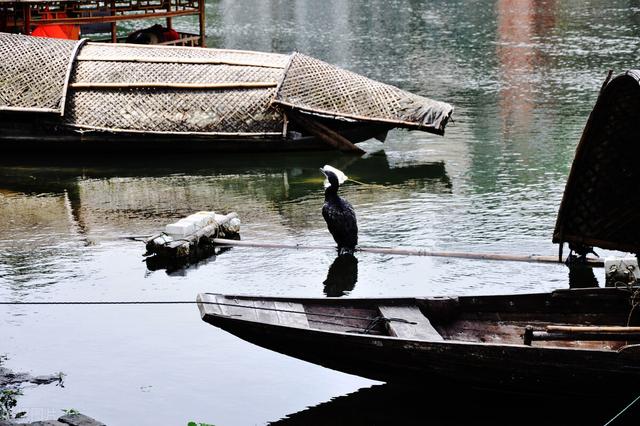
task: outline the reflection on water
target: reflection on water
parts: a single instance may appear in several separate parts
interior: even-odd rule
[[[397,387],[389,385],[378,385],[346,395],[337,397],[329,401],[286,416],[282,419],[268,424],[273,425],[431,425],[505,425],[510,424],[538,426],[603,425],[621,411],[629,402],[596,397],[575,399],[554,395],[546,396],[508,394],[462,388],[453,392],[429,388],[429,382],[419,387]],[[640,415],[640,407],[636,407],[618,418],[622,425]]]
[[[330,164],[340,168],[364,185],[351,184],[343,188],[353,202],[377,211],[375,206],[410,199],[414,193],[451,193],[452,185],[443,161],[392,166],[384,150],[361,157],[346,156],[340,153],[296,153],[288,155],[262,155],[250,163],[242,154],[214,158],[162,157],[118,159],[113,157],[97,158],[87,157],[73,161],[63,157],[24,159],[4,156],[0,161],[0,187],[3,191],[0,201],[0,212],[5,220],[0,223],[0,250],[7,250],[0,276],[0,280],[22,283],[26,288],[40,288],[67,278],[78,265],[71,260],[89,255],[85,248],[105,242],[122,240],[126,236],[150,235],[161,231],[166,224],[199,210],[214,210],[220,213],[237,212],[244,225],[241,229],[242,237],[296,239],[303,229],[322,230],[320,210],[323,200],[322,180],[317,171],[321,165]],[[203,252],[188,263],[169,263],[153,258],[144,259],[149,271],[166,270],[168,274],[186,276],[187,271],[203,266],[216,252]]]
[[[328,271],[327,276],[324,282],[324,293],[329,297],[339,297],[347,294],[354,289],[358,276],[358,259],[351,253],[341,255],[337,256],[331,265]]]
[[[566,266],[357,253],[357,259],[335,259],[335,251],[235,249],[183,267],[146,263],[143,243],[122,237],[153,234],[171,222],[199,210],[239,213],[242,239],[334,246],[320,212],[324,197],[319,167],[329,163],[365,185],[348,182],[341,190],[358,213],[360,245],[414,247],[428,250],[551,255],[559,251],[551,242],[557,211],[575,149],[606,72],[637,68],[640,55],[640,6],[625,0],[556,1],[376,0],[370,1],[284,2],[280,0],[207,1],[207,37],[211,46],[282,52],[299,51],[415,93],[454,104],[454,119],[444,137],[395,129],[384,142],[368,141],[362,144],[368,154],[361,158],[334,152],[236,155],[172,156],[57,158],[0,158],[0,300],[193,300],[199,291],[302,297],[381,297],[532,292],[596,284],[604,279],[602,270],[567,270]],[[109,424],[184,424],[193,419],[228,425],[262,424],[373,383],[259,349],[203,323],[192,306],[76,309],[0,306],[0,353],[7,353],[20,370],[64,371],[68,377],[65,393],[30,389],[20,400],[25,407],[74,407]],[[425,400],[382,390],[382,398],[355,411],[364,416],[381,407],[406,403],[404,411],[423,421]],[[513,424],[545,412],[547,406],[535,403],[512,413],[506,404],[489,401],[468,411],[488,414],[505,409],[513,415],[494,423]],[[478,395],[452,396],[457,405],[446,411],[436,404],[428,414],[441,423],[453,423]],[[198,20],[174,18],[178,29],[191,30]],[[345,398],[343,414],[349,419],[348,407],[360,407],[358,396]],[[581,404],[596,411],[593,418],[607,418],[604,406]],[[377,394],[378,387],[354,395]],[[578,412],[573,402],[563,412]]]
[[[196,246],[195,249],[190,251],[190,256],[183,258],[167,258],[155,255],[146,257],[145,261],[148,271],[165,270],[168,276],[186,276],[190,270],[195,270],[216,260],[216,257],[232,249],[232,247],[216,247],[207,244],[207,245]]]
[[[355,180],[363,182],[364,186],[350,186],[352,197],[361,202],[383,202],[387,199],[408,198],[412,191],[451,192],[451,183],[442,162],[391,167],[383,151],[361,158],[334,154],[308,155],[297,154],[285,156],[263,155],[254,163],[239,155],[221,158],[179,159],[143,159],[120,162],[116,167],[112,162],[86,159],[84,165],[66,164],[60,159],[17,165],[18,159],[5,159],[0,166],[2,173],[1,187],[16,194],[3,197],[2,207],[7,209],[11,232],[23,231],[29,235],[33,221],[41,223],[41,219],[29,217],[39,214],[69,232],[76,231],[89,241],[126,235],[145,234],[161,229],[172,220],[198,210],[237,211],[242,221],[258,221],[291,229],[308,226],[310,220],[316,221],[317,200],[321,199],[322,181],[317,172],[320,165],[331,164],[344,170]],[[51,207],[42,208],[45,202],[57,204]],[[39,197],[43,193],[50,194],[45,198]]]

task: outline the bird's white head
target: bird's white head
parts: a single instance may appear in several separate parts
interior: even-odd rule
[[[344,183],[348,178],[342,171],[329,165],[325,165],[321,170],[325,175],[326,177],[326,172],[331,172],[335,174],[338,179],[338,182],[340,185]],[[328,179],[328,178],[325,177],[324,184],[324,188],[328,188],[331,185]]]

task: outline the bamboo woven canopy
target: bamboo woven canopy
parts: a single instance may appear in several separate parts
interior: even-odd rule
[[[314,129],[338,136],[343,127],[355,123],[377,130],[398,127],[420,130],[442,135],[453,110],[451,105],[429,99],[365,77],[299,53],[289,55],[248,51],[182,47],[66,41],[0,33],[0,111],[43,112],[56,113],[60,117],[56,129],[63,128],[75,133],[169,135],[215,137],[290,138],[289,117],[297,125],[305,127],[305,117],[320,121]]]
[[[595,105],[590,115],[577,148],[559,211],[552,242],[561,244],[565,242],[633,253],[640,253],[640,168],[637,164],[640,160],[640,71],[632,70],[605,81]]]

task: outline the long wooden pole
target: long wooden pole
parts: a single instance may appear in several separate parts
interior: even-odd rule
[[[640,327],[634,326],[566,326],[547,326],[546,329],[547,332],[556,332],[579,333],[640,333]]]
[[[72,83],[68,86],[77,89],[105,89],[148,88],[190,89],[193,90],[212,89],[214,90],[218,89],[222,90],[229,89],[254,89],[276,87],[276,82],[239,82],[217,83],[168,83],[162,82],[108,83],[79,82],[77,83]]]
[[[430,251],[425,249],[411,248],[399,248],[395,247],[391,248],[375,247],[358,247],[356,251],[368,253],[372,253],[396,255],[441,257],[460,258],[481,260],[511,261],[541,263],[549,263],[558,264],[562,263],[557,256],[523,255],[511,255],[487,253],[459,252],[450,252]],[[290,244],[252,242],[248,241],[213,238],[214,244],[228,246],[261,248],[286,249],[335,250],[335,246],[294,245]],[[600,259],[588,258],[586,265],[592,267],[604,267],[604,262]]]
[[[198,0],[199,23],[199,34],[200,38],[199,42],[199,46],[203,48],[206,47],[206,23],[205,25],[206,13],[205,9],[206,1],[204,0]]]
[[[186,64],[208,64],[219,65],[242,66],[280,69],[284,68],[280,65],[274,64],[268,64],[264,62],[252,61],[223,60],[214,58],[182,58],[142,56],[125,56],[121,57],[101,56],[85,54],[80,54],[75,61],[128,62],[159,63]],[[152,46],[156,48],[184,48],[186,47],[157,44]],[[142,49],[148,45],[135,45],[135,49]]]
[[[344,152],[352,152],[358,154],[363,154],[366,152],[363,149],[357,146],[343,136],[317,121],[298,112],[293,110],[288,110],[286,113],[289,119],[325,143]]]

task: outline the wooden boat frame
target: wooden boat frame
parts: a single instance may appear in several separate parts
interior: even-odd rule
[[[192,147],[198,150],[281,151],[313,149],[335,149],[363,154],[363,150],[354,144],[372,138],[384,140],[388,130],[396,127],[424,131],[441,135],[453,111],[452,106],[365,77],[300,53],[284,54],[224,49],[206,49],[189,47],[99,43],[84,39],[76,41],[0,33],[0,59],[6,59],[0,80],[0,89],[4,94],[0,107],[0,140],[7,149],[24,150],[30,144],[38,144],[43,149],[71,148],[104,149],[123,141],[136,142],[127,146],[128,151],[149,148],[156,150],[172,140],[182,142],[167,149]]]
[[[203,320],[254,344],[297,358],[343,372],[385,382],[417,385],[426,383],[447,388],[462,386],[528,393],[593,394],[606,390],[611,394],[630,395],[637,392],[637,381],[640,376],[640,337],[639,333],[608,333],[587,337],[565,334],[566,340],[538,335],[526,342],[528,326],[542,331],[546,325],[562,324],[567,325],[583,324],[623,326],[629,313],[629,291],[604,287],[585,289],[559,290],[549,293],[510,295],[387,299],[286,298],[214,295],[207,293],[198,295],[199,307]],[[434,332],[409,333],[398,331],[406,321],[416,322],[416,316],[397,315],[371,326],[373,311],[380,305],[391,307],[400,314],[403,308],[418,308],[424,314],[417,324],[431,321]],[[312,319],[316,315],[332,316],[335,325],[336,312],[343,312],[340,326],[323,323],[322,316]],[[398,318],[400,327],[388,327]],[[302,310],[305,315],[292,313]],[[271,305],[273,310],[262,310]],[[363,333],[374,330],[376,334]]]

